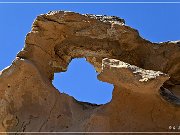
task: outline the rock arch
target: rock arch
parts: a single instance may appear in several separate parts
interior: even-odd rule
[[[1,115],[0,119],[1,123],[0,128],[1,131],[169,131],[168,126],[173,125],[178,126],[180,119],[179,99],[168,98],[174,105],[163,100],[159,94],[159,90],[164,82],[163,90],[171,91],[177,93],[179,92],[180,76],[180,53],[179,42],[152,43],[140,37],[138,31],[126,25],[123,19],[113,16],[99,16],[86,14],[84,15],[72,12],[60,11],[53,11],[46,14],[38,16],[33,23],[31,32],[26,35],[25,46],[17,55],[17,57],[10,67],[2,71],[0,78],[0,84],[1,92],[0,94],[2,107],[0,110]],[[113,99],[111,103],[101,106],[78,102],[67,95],[59,93],[52,85],[53,76],[55,72],[62,72],[67,70],[67,66],[73,58],[85,57],[96,69],[100,73],[98,79],[114,84],[115,88],[113,94]],[[169,94],[166,98],[174,96]]]

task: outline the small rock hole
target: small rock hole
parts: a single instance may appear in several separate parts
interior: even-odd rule
[[[68,69],[66,72],[58,73],[55,74],[53,82],[54,86],[62,93],[64,93],[69,94],[69,95],[74,97],[75,99],[79,101],[86,102],[93,104],[99,104],[97,105],[105,104],[111,101],[112,97],[113,85],[105,82],[99,81],[97,78],[98,72],[97,74],[94,68],[94,67],[83,58],[78,58],[72,60],[68,67]]]

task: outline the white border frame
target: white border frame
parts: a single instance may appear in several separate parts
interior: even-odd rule
[[[18,2],[0,2],[0,4],[180,4],[180,2],[176,1],[178,2],[173,1],[175,2],[149,2],[151,1],[145,2],[118,2],[112,1],[114,2],[77,2],[79,1],[75,2],[64,2],[66,1],[60,2],[20,2],[16,1]],[[170,131],[172,132],[0,132],[0,134],[8,133],[9,134],[14,134],[18,133],[22,134],[26,133],[27,134],[84,134],[88,133],[95,134],[103,134],[101,133],[106,134],[166,134],[164,133],[169,134],[180,134],[180,130],[179,132],[174,132]]]
[[[0,134],[3,133],[16,134],[14,133],[18,134],[16,133],[25,134],[23,133],[32,134],[58,134],[56,133],[61,134],[83,134],[87,133],[96,134],[103,134],[101,133],[108,134],[145,134],[143,133],[150,134],[155,134],[153,133],[158,134],[166,134],[164,133],[169,134],[179,134],[180,132],[0,132]]]
[[[0,4],[180,4],[180,0],[178,3],[178,1],[170,2],[171,1],[167,2],[159,2],[161,1],[153,2],[148,1],[146,2],[135,2],[131,1],[127,2],[118,2],[114,1],[110,2],[99,2],[101,1],[97,2],[99,1],[95,2],[78,2],[80,1],[72,2],[64,2],[66,1],[58,2],[52,2],[54,1],[50,2],[44,2],[46,1],[42,2],[29,2],[31,1],[27,2],[20,2],[16,1],[18,2],[0,2]]]

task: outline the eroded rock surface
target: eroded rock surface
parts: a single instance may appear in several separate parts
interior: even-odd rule
[[[17,55],[11,66],[3,70],[0,74],[0,131],[30,132],[53,131],[80,131],[84,132],[89,131],[148,131],[170,131],[168,126],[179,126],[180,122],[180,109],[179,105],[180,89],[180,52],[179,41],[166,42],[160,43],[153,43],[140,37],[138,31],[126,25],[124,20],[118,17],[110,16],[83,15],[73,12],[59,11],[55,11],[38,16],[35,20],[32,26],[32,30],[27,34],[24,48]],[[73,58],[78,58],[85,57],[87,61],[94,65],[97,72],[99,72],[98,79],[107,82],[114,84],[113,98],[110,103],[103,105],[95,105],[76,101],[74,98],[62,93],[55,89],[52,84],[53,76],[55,72],[63,72],[67,70],[68,65]]]

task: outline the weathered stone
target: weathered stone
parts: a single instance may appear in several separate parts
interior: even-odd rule
[[[169,126],[179,126],[180,118],[180,112],[179,101],[180,93],[179,89],[180,81],[180,51],[179,42],[174,42],[152,43],[140,37],[138,31],[126,25],[124,20],[120,18],[112,16],[81,15],[77,13],[62,11],[52,11],[47,14],[44,14],[37,17],[32,26],[31,32],[27,34],[24,48],[18,54],[11,66],[0,72],[0,131],[30,132],[34,131],[60,131],[64,132],[69,131],[91,131],[148,131],[169,131]],[[63,72],[67,70],[68,65],[73,58],[84,57],[93,65],[98,73],[99,71],[98,79],[114,84],[114,88],[112,101],[104,105],[95,105],[76,101],[74,98],[59,92],[52,84],[53,77],[55,72]]]

